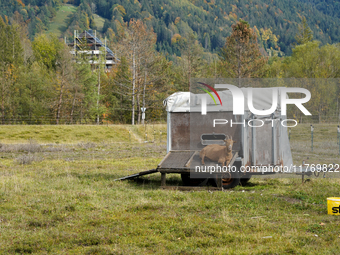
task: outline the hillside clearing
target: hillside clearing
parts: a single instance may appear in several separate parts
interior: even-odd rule
[[[53,19],[50,23],[50,25],[48,31],[45,33],[52,33],[56,35],[58,37],[60,37],[62,33],[66,31],[68,24],[68,22],[71,16],[74,12],[76,12],[77,7],[73,5],[68,4],[64,4],[66,5],[61,6],[57,12],[56,16]]]
[[[56,14],[56,15],[50,23],[49,28],[49,29],[45,32],[49,34],[51,33],[55,34],[57,37],[61,37],[62,33],[63,33],[67,30],[71,16],[76,12],[77,8],[76,6],[69,4],[65,4],[59,8]],[[103,26],[105,21],[105,19],[100,16],[96,14],[94,14],[94,21],[98,31],[102,31]],[[83,31],[78,31],[81,32]]]
[[[100,32],[102,31],[104,25],[105,19],[98,15],[97,14],[93,14],[94,18],[95,25],[97,26],[97,30]]]

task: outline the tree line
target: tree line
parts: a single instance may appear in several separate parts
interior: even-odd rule
[[[12,25],[0,18],[0,101],[1,123],[52,124],[113,123],[143,123],[141,107],[146,108],[147,121],[165,121],[166,115],[162,102],[168,95],[178,91],[190,91],[192,78],[236,78],[240,87],[243,78],[275,78],[277,83],[284,78],[293,78],[306,79],[303,85],[312,92],[312,99],[307,106],[312,113],[320,116],[338,114],[339,85],[336,80],[329,80],[340,76],[340,46],[336,44],[328,44],[321,46],[320,42],[313,40],[313,33],[304,19],[298,28],[296,39],[297,43],[292,50],[292,55],[287,57],[265,54],[261,49],[260,43],[274,35],[264,30],[259,34],[256,27],[252,28],[248,22],[240,20],[232,26],[232,34],[228,36],[218,54],[211,54],[200,42],[196,33],[190,32],[184,36],[177,36],[171,41],[182,54],[170,61],[165,54],[157,51],[157,34],[140,19],[120,23],[118,33],[108,30],[115,39],[110,42],[109,46],[120,59],[109,73],[104,67],[105,50],[101,48],[101,53],[97,59],[98,65],[91,66],[86,53],[78,52],[75,57],[70,54],[70,49],[63,41],[52,35],[39,34],[33,40],[29,39],[27,26],[16,24]],[[298,111],[292,110],[288,113],[298,120],[301,116]],[[320,83],[305,78],[328,78]],[[86,42],[81,42],[83,49],[87,47]],[[291,85],[302,86],[291,81]]]

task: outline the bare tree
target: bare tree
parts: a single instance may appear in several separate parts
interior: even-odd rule
[[[96,5],[95,3],[91,2],[91,8],[92,14],[95,14],[97,10]]]
[[[148,30],[141,20],[132,20],[127,24],[126,24],[124,36],[117,46],[117,48],[120,52],[120,55],[124,55],[131,66],[132,74],[132,89],[131,93],[132,103],[131,107],[132,109],[132,125],[136,124],[135,123],[135,111],[137,105],[138,117],[138,123],[140,123],[141,110],[140,109],[141,104],[140,99],[141,91],[144,86],[145,82],[145,72],[144,70],[154,49],[154,47],[156,40],[156,35],[152,30]]]

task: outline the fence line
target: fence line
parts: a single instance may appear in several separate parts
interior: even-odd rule
[[[59,119],[59,125],[101,125],[127,124],[131,124],[131,122],[122,122],[117,120],[115,121],[110,120],[105,118],[101,119],[99,123],[98,124],[96,120],[90,120],[86,119],[81,121],[79,120],[75,120],[72,122],[67,118],[62,118],[64,119]],[[56,122],[56,119],[46,119],[42,120],[34,119],[36,120],[30,119],[32,120],[14,119],[7,119],[3,121],[0,120],[0,125],[58,125]],[[159,119],[153,119],[145,120],[145,124],[147,125],[156,124],[162,124],[166,123],[166,118],[161,118]],[[142,125],[142,121],[141,123],[135,123],[139,125]]]
[[[313,115],[311,116],[302,116],[295,119],[300,123],[312,124],[321,123],[340,123],[340,116],[336,115]]]
[[[7,125],[19,124],[36,125],[56,125],[57,120],[54,115],[45,115],[40,117],[24,116],[19,116],[15,118],[9,118],[4,120],[0,119],[0,124]],[[287,119],[294,119],[298,121],[298,123],[312,124],[321,123],[334,123],[340,124],[340,116],[336,115],[322,115],[302,116],[295,118],[288,115]],[[71,120],[71,115],[59,117],[59,124],[65,124],[70,125],[74,124],[83,125],[89,125],[98,124],[95,118],[91,119],[80,115],[73,115]],[[102,117],[99,124],[101,125],[106,124],[130,124],[130,122],[123,122],[117,119],[112,120],[106,117]],[[159,122],[163,123],[166,122],[166,116],[162,116],[158,118],[151,117],[146,119],[147,122]]]
[[[14,125],[18,124],[31,125],[57,125],[57,120],[55,116],[51,115],[49,116],[35,117],[25,116],[21,116],[16,118],[0,119],[0,125]],[[59,118],[59,124],[74,125],[74,124],[79,125],[93,125],[98,124],[95,118],[92,119],[87,117],[83,117],[79,115],[73,115],[71,120],[71,116],[64,116]],[[118,119],[113,120],[109,118],[105,117],[101,117],[98,125],[117,124],[131,124],[130,121],[125,122]],[[166,118],[167,117],[163,116],[158,118],[151,117],[144,120],[151,123],[157,122],[162,123],[166,122]],[[135,119],[139,118],[137,115]]]

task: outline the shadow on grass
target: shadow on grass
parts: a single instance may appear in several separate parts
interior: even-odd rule
[[[161,177],[159,173],[154,173],[150,175],[127,180],[121,180],[130,184],[132,188],[139,189],[153,189],[161,187]],[[245,184],[241,185],[241,184],[235,189],[255,190],[259,189],[274,188],[279,185],[290,186],[292,183],[283,183],[276,179],[270,179],[254,178]],[[97,181],[112,181],[121,177],[122,175],[106,173],[70,173],[72,176],[84,181],[90,182]],[[172,174],[167,177],[166,182],[166,186],[184,186],[184,185],[179,174]],[[65,176],[70,175],[65,172],[58,176]],[[114,182],[109,185],[114,187]],[[209,181],[206,186],[211,186]]]
[[[256,187],[260,185],[261,184],[256,183],[248,182],[244,184],[240,184],[240,186],[248,188],[252,187]]]
[[[120,181],[125,182],[131,184],[132,187],[136,188],[151,189],[155,189],[155,187],[160,187],[161,185],[161,177],[159,173],[153,173],[155,174],[149,176],[149,178],[141,177],[133,178],[135,179],[122,180]],[[101,181],[105,180],[108,181],[112,181],[122,177],[122,175],[103,173],[74,173],[66,174],[68,173],[63,173],[58,176],[61,177],[70,175],[79,179],[80,180],[92,182],[95,181]],[[167,185],[172,186],[181,186],[183,185],[181,180],[180,177],[172,176],[171,176],[166,180]],[[114,181],[111,185],[112,187],[113,185]]]
[[[98,173],[83,173],[85,174],[77,173],[63,173],[57,176],[60,177],[65,177],[70,175],[79,179],[80,180],[89,180],[93,181],[106,180],[113,180],[118,178],[121,177],[116,174]]]
[[[146,184],[152,186],[161,186],[161,179],[158,175],[156,179],[154,175],[153,178],[149,179],[143,178],[137,178],[129,182],[133,182],[139,185],[144,184],[142,185]],[[166,181],[166,185],[169,186],[181,186],[183,185],[182,182],[180,178],[168,178]]]
[[[139,189],[153,189],[161,187],[161,177],[159,173],[155,173],[150,175],[141,177],[137,177],[133,179],[120,180],[130,184],[132,188]],[[121,175],[104,173],[86,173],[82,174],[78,173],[72,173],[70,174],[80,180],[89,181],[101,181],[105,180],[108,181],[112,181],[121,177]],[[268,183],[264,182],[265,183],[252,182],[250,181],[243,185],[239,184],[239,188],[250,189],[248,190],[258,189],[262,189],[272,185],[277,182],[268,180]],[[185,186],[183,183],[179,174],[172,174],[167,177],[166,182],[166,186]],[[209,181],[206,186],[212,186]],[[60,175],[65,176],[68,174],[64,173]]]

